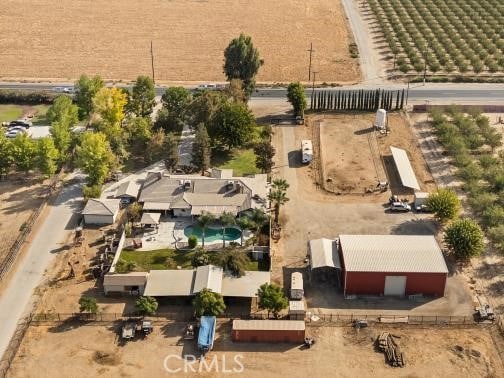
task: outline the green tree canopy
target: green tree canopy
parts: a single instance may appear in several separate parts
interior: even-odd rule
[[[131,146],[134,146],[140,149],[145,150],[145,148],[152,136],[152,122],[150,117],[132,117],[127,119],[125,128],[126,128],[128,135],[128,141]]]
[[[480,254],[484,249],[484,235],[479,225],[474,221],[467,218],[456,220],[449,225],[445,231],[444,240],[451,252],[458,258],[463,260]]]
[[[51,125],[50,129],[50,133],[53,139],[56,148],[59,154],[60,161],[65,161],[69,149],[71,144],[72,137],[70,127],[68,123],[64,119],[59,121],[54,121]]]
[[[13,148],[11,140],[7,138],[3,132],[0,132],[0,177],[8,173],[11,168],[14,161]]]
[[[261,172],[266,173],[270,173],[272,168],[274,165],[273,158],[275,154],[275,149],[272,145],[268,140],[263,140],[255,145],[254,152],[256,156],[255,163],[257,168],[261,170]]]
[[[115,165],[115,158],[105,135],[105,134],[99,132],[93,133],[87,132],[82,135],[80,144],[76,149],[76,163],[88,176],[88,183],[91,185],[102,184],[108,175],[110,170]]]
[[[192,148],[192,158],[191,162],[204,176],[204,173],[210,166],[211,153],[210,146],[211,145],[209,136],[208,135],[206,127],[202,123],[197,126],[196,130],[194,142]]]
[[[441,188],[435,192],[430,194],[426,202],[426,206],[432,211],[441,222],[444,222],[448,220],[453,219],[457,216],[460,210],[461,205],[459,200],[456,194],[453,190]]]
[[[56,97],[53,103],[49,108],[46,113],[46,117],[51,123],[56,122],[64,122],[70,127],[74,126],[79,121],[78,115],[79,107],[75,105],[70,97],[66,95],[61,95]]]
[[[233,39],[226,48],[224,52],[225,61],[224,66],[224,72],[230,82],[233,79],[240,79],[243,83],[244,88],[247,98],[249,98],[255,87],[255,77],[259,69],[264,63],[260,58],[259,51],[253,45],[251,37],[241,33],[238,38]]]
[[[57,162],[59,154],[55,146],[54,142],[52,138],[48,136],[41,139],[37,141],[37,151],[36,164],[41,173],[49,176],[55,173],[57,169]]]
[[[304,86],[299,82],[294,83],[290,83],[287,89],[287,96],[288,100],[292,105],[296,116],[304,116],[304,112],[307,106],[307,102],[306,99]]]
[[[157,312],[158,304],[155,298],[146,296],[143,296],[138,298],[135,302],[135,307],[140,313],[148,315],[153,315]]]
[[[193,301],[193,305],[196,316],[217,316],[225,312],[226,307],[222,295],[218,293],[214,293],[211,289],[204,288],[199,292],[196,295]]]
[[[98,307],[96,298],[84,296],[79,299],[79,308],[80,312],[86,312],[90,313],[95,314],[98,312]]]
[[[236,147],[242,147],[251,140],[255,123],[254,117],[250,110],[243,104],[239,103],[224,103],[215,114],[211,122],[211,127],[207,130],[212,140],[225,146],[229,149]]]
[[[285,296],[283,292],[282,288],[275,284],[270,284],[266,283],[261,285],[258,291],[258,296],[259,302],[258,304],[259,308],[264,309],[268,311],[268,318],[271,311],[276,318],[280,312],[288,307],[288,300]]]
[[[79,117],[83,119],[91,114],[93,110],[93,99],[99,90],[104,87],[104,83],[100,76],[94,76],[93,78],[89,78],[87,75],[83,74],[75,84],[75,101],[79,108]]]
[[[163,128],[167,132],[180,132],[182,129],[188,115],[188,110],[192,100],[192,96],[190,91],[182,87],[169,87],[162,96],[162,101],[164,109],[166,109],[167,113],[162,113],[159,115],[165,115],[166,119],[163,123],[159,122],[159,126]]]
[[[191,261],[192,266],[195,268],[201,266],[207,265],[209,264],[211,259],[209,258],[211,257],[209,252],[202,248],[197,248],[193,257]]]
[[[217,111],[222,105],[228,101],[227,97],[223,93],[219,91],[211,91],[205,90],[195,95],[194,99],[193,99],[189,109],[190,109],[191,123],[194,125],[198,125],[201,123],[208,127],[209,127],[212,118]]]
[[[274,222],[278,224],[280,209],[285,203],[289,201],[286,191],[288,189],[289,185],[285,179],[275,179],[272,183],[272,189],[268,196],[269,200],[273,203],[274,207]]]
[[[163,157],[165,166],[167,170],[171,172],[178,164],[179,160],[178,145],[178,141],[176,137],[173,133],[168,133],[165,138],[163,149]]]
[[[202,212],[200,216],[197,218],[196,223],[201,229],[202,235],[202,245],[204,248],[205,242],[205,234],[207,229],[210,225],[211,223],[215,221],[215,216],[212,214],[208,212]]]
[[[233,246],[225,248],[216,256],[216,260],[217,264],[227,271],[231,272],[234,276],[239,277],[244,276],[247,264],[251,261],[243,249]]]
[[[155,105],[156,105],[155,98],[155,89],[153,80],[147,76],[138,76],[134,85],[132,91],[131,99],[128,108],[135,114],[140,117],[149,117],[151,114]]]
[[[28,173],[28,171],[32,170],[36,165],[36,161],[37,147],[35,141],[25,133],[18,133],[12,142],[12,154],[16,168],[21,171]]]

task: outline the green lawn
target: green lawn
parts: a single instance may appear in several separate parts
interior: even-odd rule
[[[0,122],[6,122],[15,120],[21,118],[23,111],[21,107],[17,105],[0,105]]]
[[[261,172],[255,167],[255,154],[253,149],[247,149],[239,150],[237,149],[230,152],[224,151],[213,151],[212,158],[212,166],[223,169],[233,169],[234,173],[234,176],[242,176],[245,174],[253,174]]]
[[[32,120],[33,125],[49,125],[49,121],[47,120],[46,115],[49,105],[36,105],[32,107],[35,108],[35,114]]]
[[[159,249],[161,250],[143,251],[122,250],[120,258],[126,261],[134,261],[137,265],[136,271],[164,270],[165,269],[175,269],[180,266],[184,269],[192,269],[191,260],[195,252],[186,252],[169,249]]]

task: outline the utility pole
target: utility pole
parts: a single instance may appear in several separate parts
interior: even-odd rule
[[[312,102],[314,98],[315,85],[315,81],[316,75],[318,72],[314,71],[312,72],[313,76],[312,91]]]
[[[406,97],[406,106],[408,103],[409,94],[410,84],[410,80],[408,76],[407,90]]]
[[[313,45],[314,44],[310,43],[310,48],[311,49],[307,50],[310,54],[309,55],[309,81],[311,80],[311,76],[312,70],[311,72],[312,60],[312,54],[316,51],[314,50],[313,49]]]
[[[153,43],[151,39],[151,59],[152,75],[152,79],[154,84],[155,84],[155,80],[154,63],[153,47]]]

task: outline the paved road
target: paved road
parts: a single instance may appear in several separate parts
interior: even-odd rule
[[[31,299],[33,291],[40,283],[46,269],[64,244],[76,224],[76,218],[74,214],[82,208],[81,189],[83,175],[76,175],[72,184],[64,188],[55,201],[43,223],[34,237],[16,271],[11,278],[8,287],[0,294],[0,356],[2,356],[15,330],[20,319],[31,310]]]

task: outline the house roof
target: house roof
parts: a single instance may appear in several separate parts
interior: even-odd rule
[[[265,283],[270,283],[270,272],[256,271],[247,271],[244,275],[238,278],[227,273],[224,274],[222,281],[222,288],[221,293],[223,296],[236,297],[256,297],[260,286]]]
[[[421,190],[417,180],[409,159],[405,150],[401,149],[391,146],[390,149],[401,180],[403,186],[408,187],[414,189]]]
[[[305,330],[305,322],[302,320],[246,320],[234,319],[232,329],[235,330],[263,330],[267,331],[284,330],[295,330],[300,331]]]
[[[115,192],[115,197],[130,197],[137,198],[140,189],[140,185],[136,183],[131,181],[129,181],[122,183],[117,189],[116,194]]]
[[[150,270],[148,281],[144,291],[144,295],[149,296],[188,296],[192,295],[192,289],[194,282],[195,270]]]
[[[336,241],[329,239],[323,238],[321,239],[315,239],[309,241],[310,260],[311,269],[314,269],[324,267],[330,267],[334,268],[341,269],[341,267]]]
[[[115,215],[119,210],[119,206],[120,200],[116,199],[94,199],[92,198],[87,201],[86,205],[82,211],[82,215]]]
[[[341,247],[343,260],[346,271],[353,272],[387,272],[410,273],[447,273],[448,271],[443,255],[439,246],[434,237],[430,235],[340,235],[339,240]]]
[[[168,210],[171,208],[170,203],[162,202],[144,202],[143,204],[143,208],[141,209],[149,211],[150,210]]]
[[[184,193],[184,189],[181,185],[179,180],[164,176],[159,173],[152,174],[147,177],[142,187],[139,199],[139,202],[170,203]]]
[[[209,289],[216,293],[221,293],[222,283],[222,278],[223,272],[222,268],[212,265],[207,265],[203,266],[199,266],[196,270],[196,274],[193,289],[193,293],[197,293],[205,288]]]
[[[104,276],[103,286],[142,286],[146,284],[148,275],[150,275],[146,272],[132,272],[128,273],[122,274],[116,274],[109,273]]]
[[[143,213],[140,222],[140,224],[159,224],[161,214],[159,213]]]

